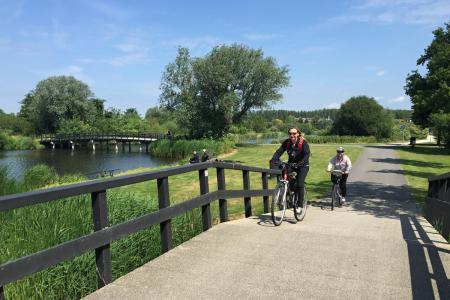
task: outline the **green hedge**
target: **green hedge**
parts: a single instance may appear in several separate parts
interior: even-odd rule
[[[336,144],[360,143],[364,144],[367,143],[376,143],[377,141],[376,137],[370,136],[348,136],[330,135],[324,136],[312,135],[308,135],[304,137],[309,143],[316,144],[328,144],[326,143]],[[279,140],[275,140],[271,143],[277,144],[280,143],[285,139],[288,137],[286,136],[285,138]]]
[[[231,151],[234,148],[235,144],[233,141],[227,139],[213,140],[206,139],[198,140],[167,140],[159,140],[155,142],[150,144],[150,152],[153,156],[161,158],[180,159],[185,159],[191,156],[193,151],[195,150],[201,154],[201,149],[206,149],[210,152],[210,156],[214,156]]]

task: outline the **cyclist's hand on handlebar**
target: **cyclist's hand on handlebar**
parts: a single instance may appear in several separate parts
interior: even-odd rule
[[[300,162],[298,163],[293,163],[292,162],[291,167],[295,168],[299,168],[303,166],[305,164]]]

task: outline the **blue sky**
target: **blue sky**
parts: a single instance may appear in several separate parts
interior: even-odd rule
[[[106,106],[124,109],[135,106],[142,115],[150,107],[158,105],[160,79],[165,66],[175,58],[178,45],[189,47],[192,56],[203,56],[216,45],[238,43],[262,49],[267,56],[273,56],[280,65],[287,65],[290,70],[291,82],[289,87],[283,90],[284,100],[273,107],[278,109],[309,110],[338,106],[352,96],[365,95],[373,97],[385,107],[409,109],[411,104],[403,89],[406,75],[416,68],[416,61],[433,38],[432,31],[450,20],[450,1],[432,0],[272,1],[194,1],[110,1],[102,0],[46,1],[0,0],[0,108],[7,112],[18,112],[24,95],[32,90],[39,81],[55,75],[72,75],[88,84],[96,97],[107,99]]]

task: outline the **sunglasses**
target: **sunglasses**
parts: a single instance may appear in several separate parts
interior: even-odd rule
[[[298,132],[289,132],[289,135],[294,135],[298,134]]]

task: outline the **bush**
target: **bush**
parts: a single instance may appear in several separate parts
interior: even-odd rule
[[[336,135],[324,136],[320,136],[312,135],[310,136],[306,136],[305,138],[309,143],[318,144],[325,144],[329,143],[336,144],[361,143],[376,143],[377,141],[376,137],[370,136],[342,136]]]
[[[195,149],[198,153],[203,149],[208,149],[210,156],[214,156],[231,151],[236,144],[232,141],[227,139],[211,140],[207,139],[197,140],[171,140],[163,139],[150,144],[150,152],[153,156],[161,158],[184,159],[190,156]]]
[[[1,132],[0,135],[0,150],[2,150],[6,149],[7,145],[9,144],[9,140],[7,135],[5,133]]]
[[[47,185],[52,184],[58,181],[58,176],[56,173],[55,169],[44,164],[39,164],[32,167],[26,171],[24,177],[23,181],[25,186],[29,189],[34,189],[42,187]]]

